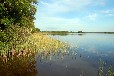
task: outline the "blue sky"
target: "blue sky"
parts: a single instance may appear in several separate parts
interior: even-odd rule
[[[105,31],[107,32],[112,31],[110,32],[114,31],[114,0],[39,0],[39,4],[37,6],[37,11],[35,16],[36,18],[35,23],[35,27],[40,28],[42,32],[43,31],[55,31],[53,30],[60,31],[62,30],[67,31],[81,31],[79,30],[86,31],[90,31],[94,32],[98,31],[101,32]]]

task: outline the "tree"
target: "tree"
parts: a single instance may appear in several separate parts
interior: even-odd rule
[[[24,26],[28,28],[33,28],[34,26],[33,20],[35,19],[34,14],[35,16],[36,8],[34,5],[35,4],[37,4],[37,0],[1,0],[0,3],[0,29],[3,30],[9,27],[10,26],[17,24],[19,25],[17,26],[22,26],[20,27]]]
[[[35,28],[37,32],[40,32],[40,29],[39,28]]]
[[[19,43],[24,43],[26,39],[26,35],[27,36],[33,31],[31,30],[35,28],[34,26],[34,22],[32,21],[36,18],[34,16],[36,12],[36,9],[35,4],[39,3],[36,1],[38,0],[0,0],[0,50],[4,48],[9,48],[13,47],[14,49],[15,45],[17,45]]]

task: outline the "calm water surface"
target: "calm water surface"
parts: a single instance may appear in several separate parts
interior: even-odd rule
[[[62,36],[58,35],[50,36],[52,35],[48,36],[59,40],[65,42],[69,43],[71,46],[70,45],[70,49],[67,50],[68,54],[64,54],[60,53],[59,52],[53,55],[49,55],[48,57],[42,57],[42,59],[39,59],[39,57],[36,53],[36,66],[37,72],[38,70],[37,76],[98,76],[98,73],[100,64],[100,60],[102,60],[104,69],[104,73],[105,73],[107,68],[111,65],[112,67],[113,72],[114,70],[114,34],[91,34],[87,33],[89,34],[71,34]]]

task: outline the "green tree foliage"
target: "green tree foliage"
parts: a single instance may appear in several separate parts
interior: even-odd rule
[[[35,28],[38,33],[40,30],[39,28]]]
[[[32,27],[33,29],[34,25],[33,20],[35,19],[34,15],[36,11],[36,6],[35,8],[34,4],[37,4],[37,0],[0,0],[0,28],[3,30],[8,27],[12,25],[14,25],[18,23],[18,26],[25,26],[29,28]]]
[[[33,28],[31,33],[40,32],[40,29],[38,28]]]
[[[14,48],[15,46],[16,45],[20,43],[24,43],[26,39],[26,36],[30,35],[30,33],[31,33],[34,28],[35,30],[34,23],[35,22],[33,22],[35,18],[34,16],[36,12],[36,9],[35,4],[39,3],[36,1],[38,0],[0,0],[0,50],[4,50],[8,48],[8,49],[12,47]]]

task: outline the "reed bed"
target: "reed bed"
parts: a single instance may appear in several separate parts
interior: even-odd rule
[[[4,50],[0,51],[0,59],[4,59],[2,60],[6,62],[14,57],[25,56],[29,56],[35,53],[49,55],[47,54],[55,53],[59,51],[66,52],[66,50],[69,46],[67,43],[63,42],[60,41],[46,36],[47,35],[43,35],[42,33],[35,33],[33,34],[26,38],[28,39],[22,44],[16,45],[15,48],[11,47],[11,50],[6,51]]]

